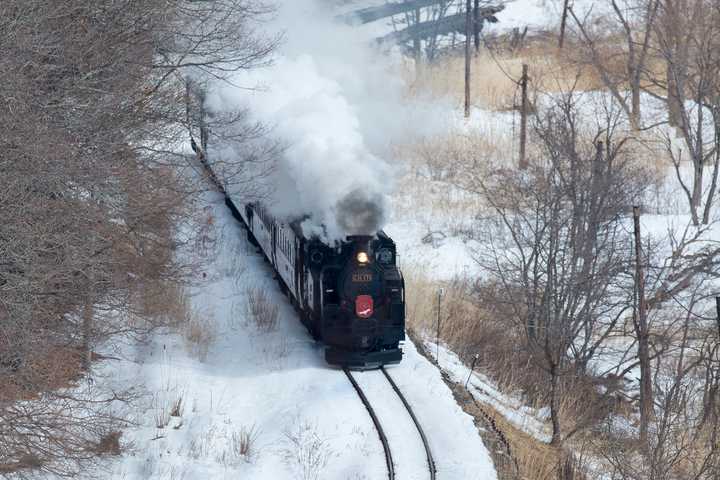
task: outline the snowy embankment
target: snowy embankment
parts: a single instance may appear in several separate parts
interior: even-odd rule
[[[378,437],[364,408],[344,374],[324,363],[321,344],[315,343],[300,324],[296,314],[272,278],[271,269],[245,240],[245,232],[229,214],[218,194],[208,194],[205,210],[213,218],[215,255],[205,270],[206,279],[192,291],[192,306],[216,339],[202,361],[186,347],[184,338],[174,333],[156,334],[147,345],[127,348],[120,361],[109,361],[97,366],[97,381],[120,385],[138,384],[146,391],[143,399],[129,411],[136,426],[123,432],[123,456],[105,465],[106,470],[92,474],[97,478],[130,479],[161,478],[190,479],[221,478],[284,479],[311,478],[314,471],[323,479],[378,479],[386,477],[384,458]],[[492,480],[497,475],[472,419],[460,409],[438,371],[408,341],[402,363],[389,369],[423,424],[435,455],[439,478]],[[275,331],[261,332],[245,319],[247,291],[252,288],[265,290],[271,302],[279,306],[279,320]],[[402,450],[415,448],[415,443],[391,438],[391,446],[397,453],[397,472],[416,467],[400,464],[402,458],[415,458],[416,453]],[[385,409],[396,402],[388,388],[372,399]],[[249,452],[243,452],[242,441],[247,434],[252,438]]]

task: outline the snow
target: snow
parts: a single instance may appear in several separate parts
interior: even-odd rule
[[[412,265],[421,267],[423,271],[434,272],[433,277],[439,280],[450,280],[459,275],[466,275],[477,272],[478,266],[471,256],[471,244],[457,236],[449,236],[435,244],[423,242],[423,238],[428,234],[428,227],[413,220],[394,222],[385,228],[386,233],[397,243],[399,252],[398,258],[402,268]]]
[[[192,290],[192,304],[214,332],[215,339],[202,362],[178,333],[165,332],[152,337],[147,345],[127,346],[118,359],[97,365],[94,378],[109,385],[139,385],[146,394],[126,411],[136,426],[125,431],[122,440],[124,451],[122,457],[109,461],[91,475],[95,478],[122,479],[166,478],[201,479],[247,478],[280,480],[302,478],[314,469],[321,479],[378,479],[386,477],[383,450],[368,414],[343,372],[324,363],[322,345],[313,341],[301,325],[295,312],[272,279],[272,270],[245,240],[245,233],[229,213],[218,194],[211,193],[207,199],[216,227],[216,255],[205,269],[206,279]],[[437,464],[438,478],[496,478],[494,468],[471,417],[461,411],[437,369],[416,351],[411,341],[404,345],[405,356],[401,364],[388,369],[413,407],[430,440]],[[399,478],[427,478],[425,453],[394,392],[376,372],[357,372],[360,384],[365,385],[389,436]],[[262,333],[242,319],[246,292],[248,288],[262,288],[281,311],[277,331]],[[243,432],[254,432],[251,456],[239,455],[237,442]],[[178,400],[182,399],[182,415],[173,418],[167,414]]]
[[[521,29],[527,26],[529,30],[552,30],[559,29],[563,0],[510,0],[497,3],[505,4],[505,9],[497,15],[499,23],[488,25],[487,30],[494,33],[510,30],[513,26]],[[571,4],[579,18],[583,18],[586,12],[591,8],[597,11],[599,2],[595,2],[591,0],[574,0]]]

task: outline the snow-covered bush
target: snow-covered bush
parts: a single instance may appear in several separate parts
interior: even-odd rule
[[[278,306],[270,300],[264,289],[251,287],[247,289],[247,305],[246,309],[247,321],[254,325],[257,330],[261,332],[266,333],[274,331],[277,327],[279,312]]]
[[[324,469],[333,453],[328,440],[321,436],[318,426],[314,423],[296,418],[292,425],[284,431],[284,440],[281,455],[288,466],[300,480],[317,480]]]

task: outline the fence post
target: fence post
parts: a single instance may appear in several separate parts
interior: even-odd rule
[[[465,388],[467,391],[467,387],[472,374],[473,374],[476,363],[479,358],[479,354],[476,353],[473,358],[470,371],[467,379],[465,383]]]
[[[438,290],[438,299],[437,318],[437,322],[436,345],[436,361],[439,366],[439,342],[441,331],[441,301],[444,291],[443,287]]]

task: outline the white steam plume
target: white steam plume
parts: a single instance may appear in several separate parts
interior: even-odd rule
[[[287,218],[310,216],[303,224],[306,234],[316,234],[327,240],[341,239],[351,234],[372,234],[382,227],[386,215],[388,196],[392,189],[394,167],[385,159],[390,141],[409,131],[410,112],[402,97],[402,80],[390,72],[388,60],[371,49],[371,38],[352,27],[334,23],[331,11],[312,0],[283,1],[271,26],[285,32],[285,41],[275,55],[273,66],[244,73],[231,81],[236,85],[262,86],[254,91],[238,88],[226,83],[218,83],[208,96],[207,109],[217,112],[235,108],[248,107],[253,117],[271,127],[273,136],[286,145],[271,181],[271,197],[267,203],[276,215]],[[219,146],[211,155],[228,155],[228,150]],[[415,117],[413,123],[423,123]]]

